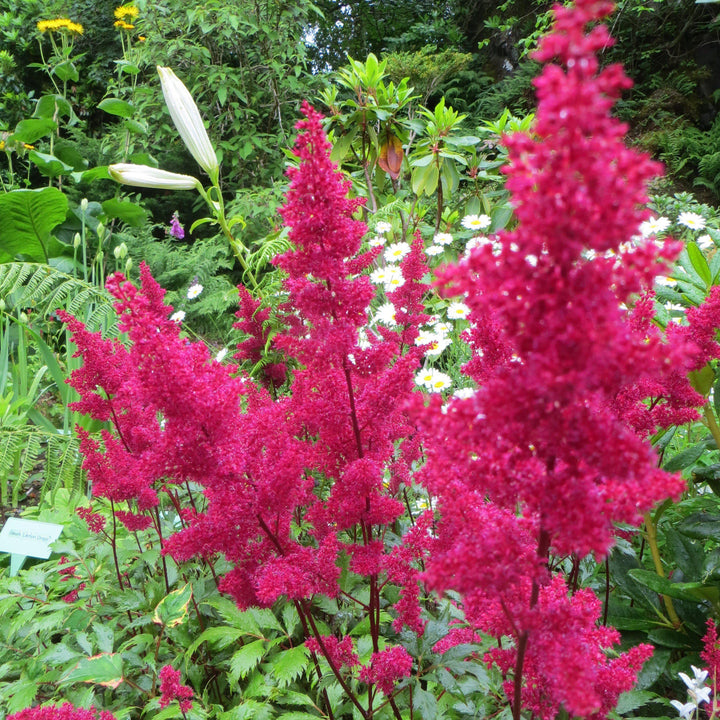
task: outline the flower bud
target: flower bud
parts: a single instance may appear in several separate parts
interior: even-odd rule
[[[121,260],[125,258],[128,254],[128,250],[126,245],[123,241],[121,244],[115,247],[113,251],[114,255],[117,260]]]
[[[87,211],[89,203],[87,198],[83,198],[80,203],[80,207],[83,213]]]
[[[28,316],[25,312],[21,312],[19,316],[19,319],[23,324],[27,324],[28,320]]]
[[[132,186],[176,190],[202,188],[200,182],[194,177],[166,171],[148,166],[124,163],[110,165],[108,169],[109,175],[118,182]]]
[[[133,266],[133,262],[132,258],[128,258],[125,264],[125,276],[129,276],[130,271]]]
[[[76,232],[73,239],[73,245],[74,249],[78,249],[82,242],[82,238],[80,234]]]
[[[188,150],[203,169],[212,177],[216,174],[219,168],[216,154],[205,129],[198,109],[190,93],[182,82],[170,68],[158,66],[157,69],[160,79],[163,93],[168,110],[179,133]]]
[[[105,234],[105,227],[103,223],[99,222],[96,228],[96,233],[99,240],[101,244]]]

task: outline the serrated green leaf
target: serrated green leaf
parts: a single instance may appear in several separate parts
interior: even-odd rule
[[[257,640],[242,646],[233,656],[230,661],[230,668],[229,675],[231,683],[237,683],[239,678],[245,678],[251,670],[257,666],[265,654],[266,650],[266,640]]]
[[[623,693],[619,696],[616,708],[616,712],[620,714],[626,713],[641,707],[651,700],[657,697],[656,693],[638,690],[632,690]]]
[[[301,675],[304,671],[308,663],[308,651],[305,645],[300,645],[293,648],[279,652],[276,656],[272,658],[268,665],[273,676],[281,687],[288,685]]]
[[[68,672],[60,679],[60,683],[85,682],[97,684],[114,689],[118,687],[123,679],[123,659],[119,653],[104,653],[88,658],[83,658]]]

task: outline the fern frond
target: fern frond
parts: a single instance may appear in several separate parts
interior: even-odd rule
[[[112,333],[115,320],[111,297],[105,290],[45,264],[37,263],[14,263],[0,264],[0,297],[10,307],[32,308],[35,313],[43,318],[58,309],[63,308],[85,322],[90,330],[101,329]]]

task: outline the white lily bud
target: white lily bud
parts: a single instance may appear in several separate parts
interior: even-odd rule
[[[171,172],[144,165],[140,165],[125,163],[120,163],[108,166],[108,172],[111,177],[118,182],[132,186],[176,190],[202,188],[200,181],[191,176]]]
[[[198,109],[189,91],[183,83],[170,68],[157,66],[163,93],[168,110],[179,133],[188,150],[203,169],[212,177],[216,174],[219,168],[216,154],[204,126]]]

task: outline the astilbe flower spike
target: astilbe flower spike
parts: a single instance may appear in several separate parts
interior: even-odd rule
[[[306,619],[313,595],[337,596],[341,553],[349,557],[352,571],[369,579],[371,613],[380,610],[380,587],[388,581],[406,584],[396,609],[398,628],[407,625],[421,632],[417,567],[431,542],[427,532],[417,532],[393,551],[382,542],[387,529],[405,510],[396,495],[410,478],[410,465],[418,459],[420,444],[405,407],[414,392],[413,378],[421,352],[412,342],[426,316],[421,312],[426,270],[419,236],[401,266],[406,281],[397,294],[398,328],[366,333],[369,307],[375,293],[366,273],[379,251],[360,253],[366,225],[352,217],[362,203],[347,197],[349,186],[330,159],[330,145],[322,129],[321,116],[305,104],[295,151],[299,166],[289,169],[290,187],[283,213],[293,248],[274,261],[286,274],[285,330],[274,337],[271,350],[288,358],[290,394],[277,396],[211,359],[204,345],[184,339],[147,267],[142,266],[140,289],[118,275],[108,281],[130,346],[104,340],[64,314],[86,364],[72,379],[81,396],[76,408],[115,425],[98,440],[85,435],[82,448],[95,493],[131,507],[115,513],[132,530],[151,522],[159,493],[189,482],[203,486],[204,508],[179,513],[184,529],[164,540],[163,549],[180,563],[197,555],[208,560],[221,553],[233,566],[219,584],[241,607],[268,606],[285,596]],[[250,336],[239,348],[237,358],[259,360],[269,337],[263,323],[269,315],[247,291],[240,289],[240,328]],[[400,649],[380,651],[379,627],[375,626],[373,641],[377,657],[366,679],[387,693],[408,668]],[[315,629],[313,651],[323,654],[342,684],[342,665],[352,665],[352,642],[345,637],[325,642]],[[392,658],[402,658],[401,668],[391,671]]]
[[[115,716],[107,711],[99,711],[94,708],[89,709],[77,708],[70,703],[64,703],[61,705],[57,705],[38,707],[25,709],[8,716],[7,720],[116,720]]]
[[[535,56],[546,66],[536,82],[538,109],[533,132],[503,139],[509,151],[507,182],[518,219],[516,229],[499,233],[496,251],[490,245],[474,249],[467,259],[441,273],[441,284],[447,294],[463,294],[470,309],[468,341],[484,354],[468,362],[466,370],[480,386],[473,398],[452,400],[443,415],[437,401],[417,412],[428,438],[422,481],[439,500],[439,538],[428,563],[427,580],[434,588],[460,590],[468,621],[482,631],[513,638],[513,645],[487,655],[505,674],[515,720],[523,707],[548,720],[563,706],[571,716],[605,718],[620,693],[628,688],[650,649],[644,645],[611,661],[603,652],[619,640],[615,632],[596,627],[601,607],[588,590],[569,596],[564,580],[548,571],[549,554],[604,557],[612,544],[615,522],[637,523],[657,501],[680,494],[683,481],[658,469],[655,453],[618,412],[617,395],[650,377],[662,377],[675,359],[688,365],[681,349],[673,356],[659,336],[648,336],[635,330],[622,306],[647,289],[677,251],[677,245],[658,251],[651,242],[618,259],[620,248],[646,216],[646,184],[660,167],[622,143],[626,127],[610,115],[611,106],[630,83],[618,65],[600,69],[596,53],[611,42],[605,26],[585,27],[608,14],[613,6],[603,0],[578,0],[573,7],[555,7],[555,25]]]

